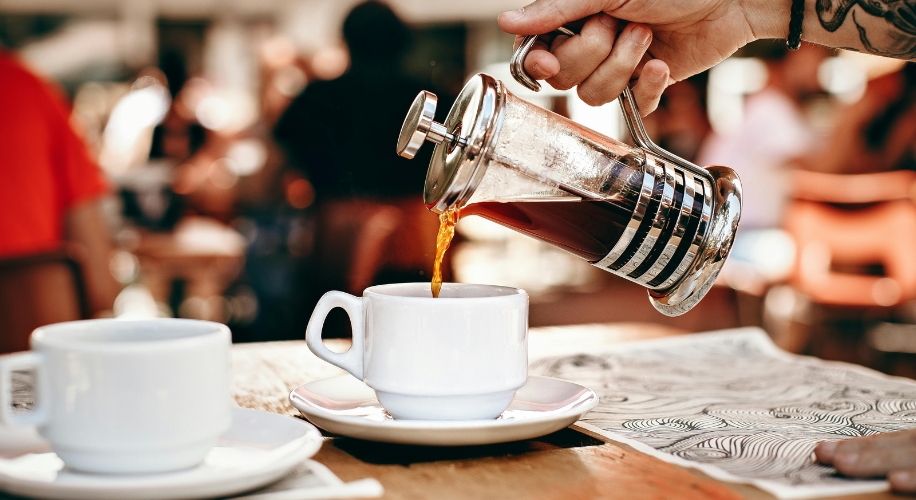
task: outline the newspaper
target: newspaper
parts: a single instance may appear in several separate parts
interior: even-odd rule
[[[668,462],[698,469],[719,480],[752,484],[781,498],[810,498],[882,491],[888,488],[886,481],[852,479],[839,476],[833,468],[816,463],[813,451],[818,442],[877,434],[916,427],[916,381],[886,375],[855,365],[790,354],[776,347],[763,330],[747,328],[620,344],[606,348],[602,353],[581,353],[534,360],[529,373],[566,379],[589,386],[599,394],[601,402],[576,425],[585,430],[622,443]]]

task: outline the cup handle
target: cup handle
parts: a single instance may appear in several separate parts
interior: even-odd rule
[[[44,367],[44,357],[41,353],[29,352],[0,356],[0,424],[7,425],[35,425],[40,426],[46,423],[48,418],[49,393],[46,378],[46,371]],[[35,375],[35,384],[33,388],[34,400],[34,406],[29,412],[13,413],[12,408],[12,371],[28,368],[33,368]]]
[[[358,379],[363,380],[363,350],[364,330],[363,299],[343,292],[331,291],[324,294],[318,302],[309,320],[306,331],[306,341],[309,348],[320,359],[344,369]],[[343,353],[335,353],[328,349],[322,342],[321,336],[323,327],[327,314],[336,307],[340,307],[346,311],[350,319],[352,330],[352,344],[349,350]]]

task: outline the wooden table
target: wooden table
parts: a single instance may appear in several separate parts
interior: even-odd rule
[[[347,482],[372,476],[384,485],[386,499],[611,499],[773,499],[771,495],[754,487],[721,482],[696,471],[675,466],[596,436],[588,436],[570,428],[545,437],[521,442],[483,446],[448,448],[410,446],[368,442],[344,437],[329,437],[314,458]],[[299,417],[298,413],[287,400],[288,393],[300,384],[345,373],[313,356],[303,341],[234,345],[232,353],[233,395],[240,406]],[[592,350],[612,343],[682,334],[686,332],[667,327],[641,324],[611,324],[532,329],[529,341],[530,359]],[[911,498],[887,493],[841,497],[847,500]],[[344,351],[349,347],[347,341],[333,340],[327,343],[333,350]]]

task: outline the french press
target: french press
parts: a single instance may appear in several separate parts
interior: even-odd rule
[[[424,196],[427,207],[438,214],[450,208],[460,208],[462,215],[476,214],[569,251],[600,268],[646,287],[653,307],[667,316],[679,316],[694,307],[710,289],[732,246],[741,210],[741,186],[735,171],[719,166],[701,168],[655,145],[647,135],[629,87],[618,98],[635,147],[616,141],[513,95],[501,82],[486,74],[477,74],[465,85],[443,124],[434,121],[437,96],[424,90],[415,98],[402,127],[397,146],[398,154],[411,159],[426,140],[436,144],[426,178]],[[522,63],[537,37],[529,35],[519,46],[510,63],[514,79],[536,92],[541,86],[525,72]]]

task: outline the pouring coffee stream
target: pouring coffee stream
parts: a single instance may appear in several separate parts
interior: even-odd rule
[[[439,214],[440,224],[436,240],[436,250],[433,274],[431,282],[431,290],[433,298],[438,298],[439,296],[442,284],[442,265],[445,253],[448,249],[454,236],[455,226],[460,216],[459,210],[456,206]]]
[[[733,170],[717,166],[703,169],[656,146],[648,137],[629,88],[618,99],[636,147],[626,145],[515,96],[501,82],[483,73],[470,78],[443,123],[435,123],[436,95],[421,91],[410,108],[398,140],[398,154],[411,159],[426,140],[436,144],[423,192],[427,207],[437,213],[459,210],[461,216],[478,215],[564,249],[605,270],[646,287],[653,306],[665,315],[676,316],[689,311],[710,289],[729,252],[740,216],[741,186]],[[514,78],[535,92],[541,86],[524,72],[523,61],[537,36],[524,39],[512,57],[511,67]]]

